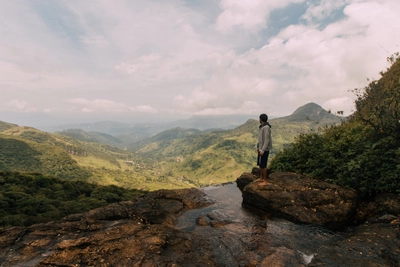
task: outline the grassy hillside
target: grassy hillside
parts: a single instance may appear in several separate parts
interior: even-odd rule
[[[80,141],[68,136],[61,134],[52,134],[40,131],[30,127],[22,127],[12,124],[2,123],[4,130],[0,132],[0,170],[10,171],[31,172],[41,173],[45,175],[53,175],[57,177],[70,180],[75,179],[83,180],[96,183],[102,185],[115,185],[127,188],[135,188],[145,190],[153,190],[163,188],[177,188],[188,187],[188,184],[180,181],[166,181],[162,179],[155,179],[160,175],[158,164],[153,158],[143,157],[135,153],[122,149],[116,147],[94,142],[90,139],[85,139],[88,141]]]

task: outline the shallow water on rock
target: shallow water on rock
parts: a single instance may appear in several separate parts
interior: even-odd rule
[[[331,244],[333,242],[346,238],[347,234],[339,232],[335,232],[319,226],[314,225],[296,224],[283,219],[274,218],[263,212],[242,206],[242,195],[240,190],[235,183],[224,184],[224,185],[201,188],[207,196],[216,203],[203,209],[190,210],[178,218],[179,222],[174,228],[186,231],[192,231],[202,233],[212,230],[214,234],[219,231],[224,233],[229,232],[230,236],[234,236],[246,244],[245,240],[256,235],[261,237],[266,247],[283,248],[293,251],[303,258],[305,264],[309,263],[320,247]],[[199,217],[205,218],[210,222],[207,226],[202,226],[197,223]]]

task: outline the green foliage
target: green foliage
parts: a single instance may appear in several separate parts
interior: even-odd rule
[[[395,62],[379,81],[371,82],[363,93],[359,93],[356,101],[357,111],[349,121],[338,126],[334,126],[326,129],[323,134],[313,133],[300,135],[293,143],[285,147],[272,161],[270,167],[277,170],[290,171],[307,174],[315,178],[324,179],[331,182],[358,190],[364,196],[369,196],[384,192],[395,192],[400,193],[400,122],[399,97],[400,61],[397,57]]]
[[[399,53],[398,53],[388,59],[389,62],[394,64],[385,72],[381,72],[382,78],[378,81],[373,81],[366,87],[362,90],[358,89],[353,90],[357,94],[355,118],[373,127],[377,131],[395,138],[400,138],[400,62]]]
[[[130,199],[142,193],[141,191],[124,189],[114,186],[102,186],[91,184],[81,181],[68,181],[35,173],[25,174],[14,172],[8,172],[0,171],[0,226],[7,226],[13,225],[26,226],[36,223],[59,219],[70,214],[85,212],[95,208],[101,207],[111,203]]]

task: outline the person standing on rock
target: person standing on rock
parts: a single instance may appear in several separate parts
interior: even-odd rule
[[[258,156],[257,160],[257,164],[260,168],[260,178],[254,181],[260,183],[259,185],[263,186],[268,184],[267,179],[268,179],[267,168],[267,164],[268,160],[269,152],[272,148],[271,125],[267,122],[269,117],[265,114],[261,114],[259,117],[259,122],[260,122],[258,139],[257,148]]]

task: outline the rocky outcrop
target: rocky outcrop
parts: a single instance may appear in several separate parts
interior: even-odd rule
[[[323,225],[324,226],[333,229],[337,229],[346,225],[354,216],[357,209],[358,199],[356,191],[331,184],[304,176],[292,173],[281,173],[277,172],[269,175],[269,185],[261,186],[253,181],[257,176],[252,173],[244,173],[237,181],[238,186],[241,188],[243,197],[243,204],[254,207],[295,222]]]
[[[214,251],[206,237],[198,236],[172,228],[178,216],[187,210],[204,207],[213,203],[199,189],[185,189],[183,190],[162,190],[150,193],[133,200],[114,204],[85,213],[72,215],[65,218],[60,222],[51,222],[44,224],[38,224],[27,227],[6,227],[0,229],[0,267],[17,266],[117,266],[189,266],[188,263],[196,263],[200,266],[219,266],[218,259],[213,259],[214,253],[203,255],[196,252],[200,247],[205,251]]]

